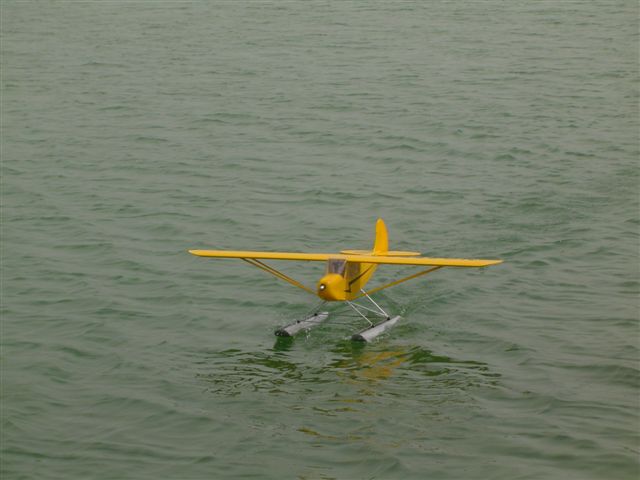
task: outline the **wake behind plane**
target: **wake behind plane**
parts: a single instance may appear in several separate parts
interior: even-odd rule
[[[215,250],[188,250],[191,254],[202,257],[221,258],[238,258],[321,299],[321,303],[308,315],[302,319],[281,328],[274,333],[279,336],[292,336],[303,330],[307,330],[327,320],[329,312],[319,310],[328,302],[344,302],[369,324],[365,330],[351,336],[354,341],[371,341],[400,320],[400,315],[391,316],[376,303],[370,295],[379,291],[422,276],[445,267],[467,268],[472,267],[483,267],[500,264],[501,260],[443,258],[422,257],[419,252],[389,250],[388,232],[385,224],[381,218],[376,221],[374,246],[371,250],[343,250],[338,253],[305,253]],[[292,278],[267,264],[262,260],[313,261],[326,263],[325,272],[313,289]],[[428,268],[386,284],[370,289],[365,289],[380,264],[388,265],[423,266]],[[379,323],[373,323],[372,316],[382,319]],[[358,299],[363,299],[368,305],[363,305]]]

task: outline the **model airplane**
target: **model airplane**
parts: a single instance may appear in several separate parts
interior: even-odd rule
[[[465,259],[420,257],[420,252],[404,251],[392,251],[388,249],[388,233],[383,219],[378,219],[376,224],[373,250],[343,250],[339,253],[305,253],[209,250],[189,250],[191,254],[203,257],[226,258],[239,258],[313,295],[317,295],[323,301],[312,312],[303,319],[281,328],[274,333],[279,336],[292,336],[299,331],[308,329],[321,323],[328,318],[328,312],[318,311],[326,302],[344,302],[369,323],[369,327],[351,337],[355,341],[370,341],[395,324],[401,316],[390,316],[371,298],[370,294],[427,274],[444,267],[483,267],[499,264],[503,260]],[[262,260],[319,261],[326,262],[325,274],[317,283],[315,291],[263,262]],[[380,264],[425,266],[430,268],[369,290],[364,289]],[[384,319],[380,323],[374,324],[366,314],[373,314]],[[354,301],[362,297],[370,303],[368,307]]]

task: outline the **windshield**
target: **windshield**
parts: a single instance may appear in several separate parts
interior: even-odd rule
[[[346,260],[336,259],[329,259],[327,262],[327,274],[336,273],[334,274],[344,275],[345,266],[346,264]]]

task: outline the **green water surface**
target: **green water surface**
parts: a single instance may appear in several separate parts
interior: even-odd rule
[[[2,320],[1,465],[3,479],[638,479],[639,473],[638,180],[638,1],[335,1],[97,2],[1,1]],[[370,248],[377,217],[386,219],[392,248],[438,256],[502,258],[505,264],[481,270],[446,269],[377,295],[378,302],[404,318],[390,333],[370,345],[354,345],[348,338],[364,324],[352,316],[333,315],[330,322],[291,341],[275,339],[272,331],[311,308],[314,298],[239,261],[198,259],[185,252],[190,248],[320,251]],[[321,264],[284,265],[282,270],[312,285],[322,272]],[[388,281],[415,270],[382,267],[372,283]]]

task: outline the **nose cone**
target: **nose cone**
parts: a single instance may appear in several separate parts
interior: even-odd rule
[[[317,295],[323,299],[329,301],[345,300],[344,283],[343,277],[338,274],[328,274],[321,278],[317,285]]]

